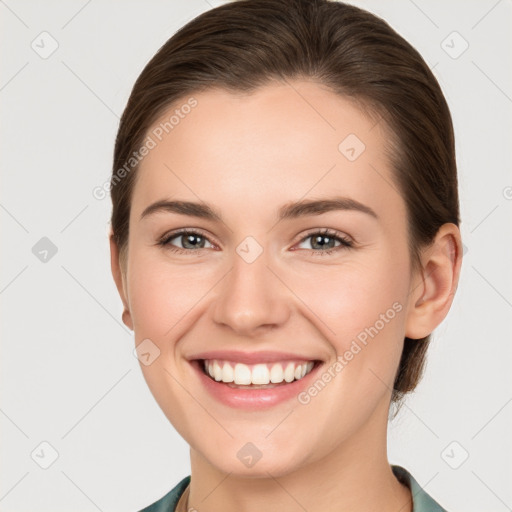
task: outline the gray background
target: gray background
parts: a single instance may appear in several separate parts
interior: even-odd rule
[[[162,414],[147,387],[134,354],[132,333],[121,323],[122,308],[110,272],[107,236],[111,200],[93,198],[92,189],[108,181],[116,127],[132,86],[145,63],[178,28],[198,14],[221,3],[201,0],[184,2],[79,0],[38,2],[0,0],[2,57],[0,84],[2,113],[0,221],[2,228],[2,263],[0,269],[1,332],[2,336],[0,426],[2,430],[2,463],[0,467],[0,511],[135,511],[162,496],[189,472],[188,447]],[[389,427],[389,460],[407,467],[423,487],[451,512],[512,511],[511,438],[512,395],[511,376],[511,239],[512,177],[510,173],[511,109],[511,1],[354,1],[385,19],[421,52],[438,78],[450,104],[456,130],[463,237],[466,251],[459,288],[451,312],[435,333],[424,380]]]

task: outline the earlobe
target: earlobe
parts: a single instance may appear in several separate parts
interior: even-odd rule
[[[120,263],[119,252],[117,244],[115,240],[111,229],[109,235],[111,262],[111,267],[112,275],[116,285],[118,292],[123,303],[124,311],[123,309],[122,319],[123,323],[131,330],[133,330],[133,324],[127,298],[127,290],[126,281]]]
[[[452,223],[446,223],[439,229],[434,241],[423,253],[421,275],[412,283],[409,298],[409,304],[405,336],[411,339],[420,339],[429,335],[442,321],[446,316],[451,306],[458,283],[462,261],[462,245],[459,227]]]
[[[131,317],[131,315],[128,309],[125,308],[122,314],[122,320],[125,325],[131,330],[133,331],[133,325]]]

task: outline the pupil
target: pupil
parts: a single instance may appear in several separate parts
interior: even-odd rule
[[[331,237],[327,236],[317,236],[315,237],[314,238],[314,243],[313,245],[317,244],[321,247],[323,247],[327,246],[332,249],[334,240]],[[325,243],[325,240],[329,240],[330,238],[331,242],[332,243]]]
[[[184,245],[185,247],[190,243],[192,248],[196,248],[201,244],[196,243],[195,245],[194,243],[194,239],[197,239],[203,238],[199,236],[194,234],[190,234],[185,236],[185,241],[186,241]]]

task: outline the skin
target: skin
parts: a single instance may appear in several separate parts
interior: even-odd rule
[[[142,161],[133,194],[126,266],[120,265],[118,249],[111,237],[112,272],[125,308],[122,321],[135,333],[136,345],[148,337],[160,349],[160,356],[149,366],[140,364],[145,378],[161,409],[190,446],[192,480],[188,505],[202,512],[279,510],[284,511],[412,511],[411,492],[394,477],[387,459],[386,436],[391,392],[405,336],[417,339],[429,335],[448,313],[458,282],[462,254],[459,228],[452,224],[443,225],[433,244],[422,252],[422,270],[412,273],[407,243],[405,202],[393,184],[392,170],[385,155],[386,127],[363,114],[352,102],[315,83],[306,80],[263,86],[248,96],[215,89],[193,95],[199,103]],[[290,351],[324,361],[325,368],[332,366],[361,331],[374,324],[396,301],[403,307],[321,392],[304,405],[294,399],[263,411],[242,411],[219,403],[206,392],[186,358],[194,353],[214,349]],[[372,208],[379,218],[357,211],[342,210],[277,222],[277,209],[290,202],[336,196],[350,197]],[[140,219],[146,206],[163,199],[203,201],[217,208],[224,222],[217,222],[163,211]],[[162,235],[179,228],[198,228],[205,234],[201,247],[180,255],[156,243]],[[326,227],[355,242],[352,248],[339,247],[332,255],[312,254],[326,251],[306,237]],[[340,142],[353,132],[367,147],[353,163],[337,149]],[[247,236],[252,236],[265,251],[249,265],[235,250]],[[250,469],[240,462],[236,453],[250,441],[263,455]],[[171,243],[182,248],[187,240],[177,236]]]

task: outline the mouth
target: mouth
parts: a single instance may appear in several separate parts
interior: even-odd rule
[[[307,387],[311,385],[324,362],[320,360],[312,360],[290,359],[266,362],[260,361],[254,364],[249,364],[226,359],[194,359],[189,361],[198,376],[202,389],[219,402],[232,408],[252,410],[264,409],[295,398]]]
[[[223,383],[233,388],[266,389],[288,384],[301,379],[311,372],[318,361],[289,361],[266,363],[260,363],[251,365],[232,361],[212,359],[198,360],[204,374],[214,381]]]

